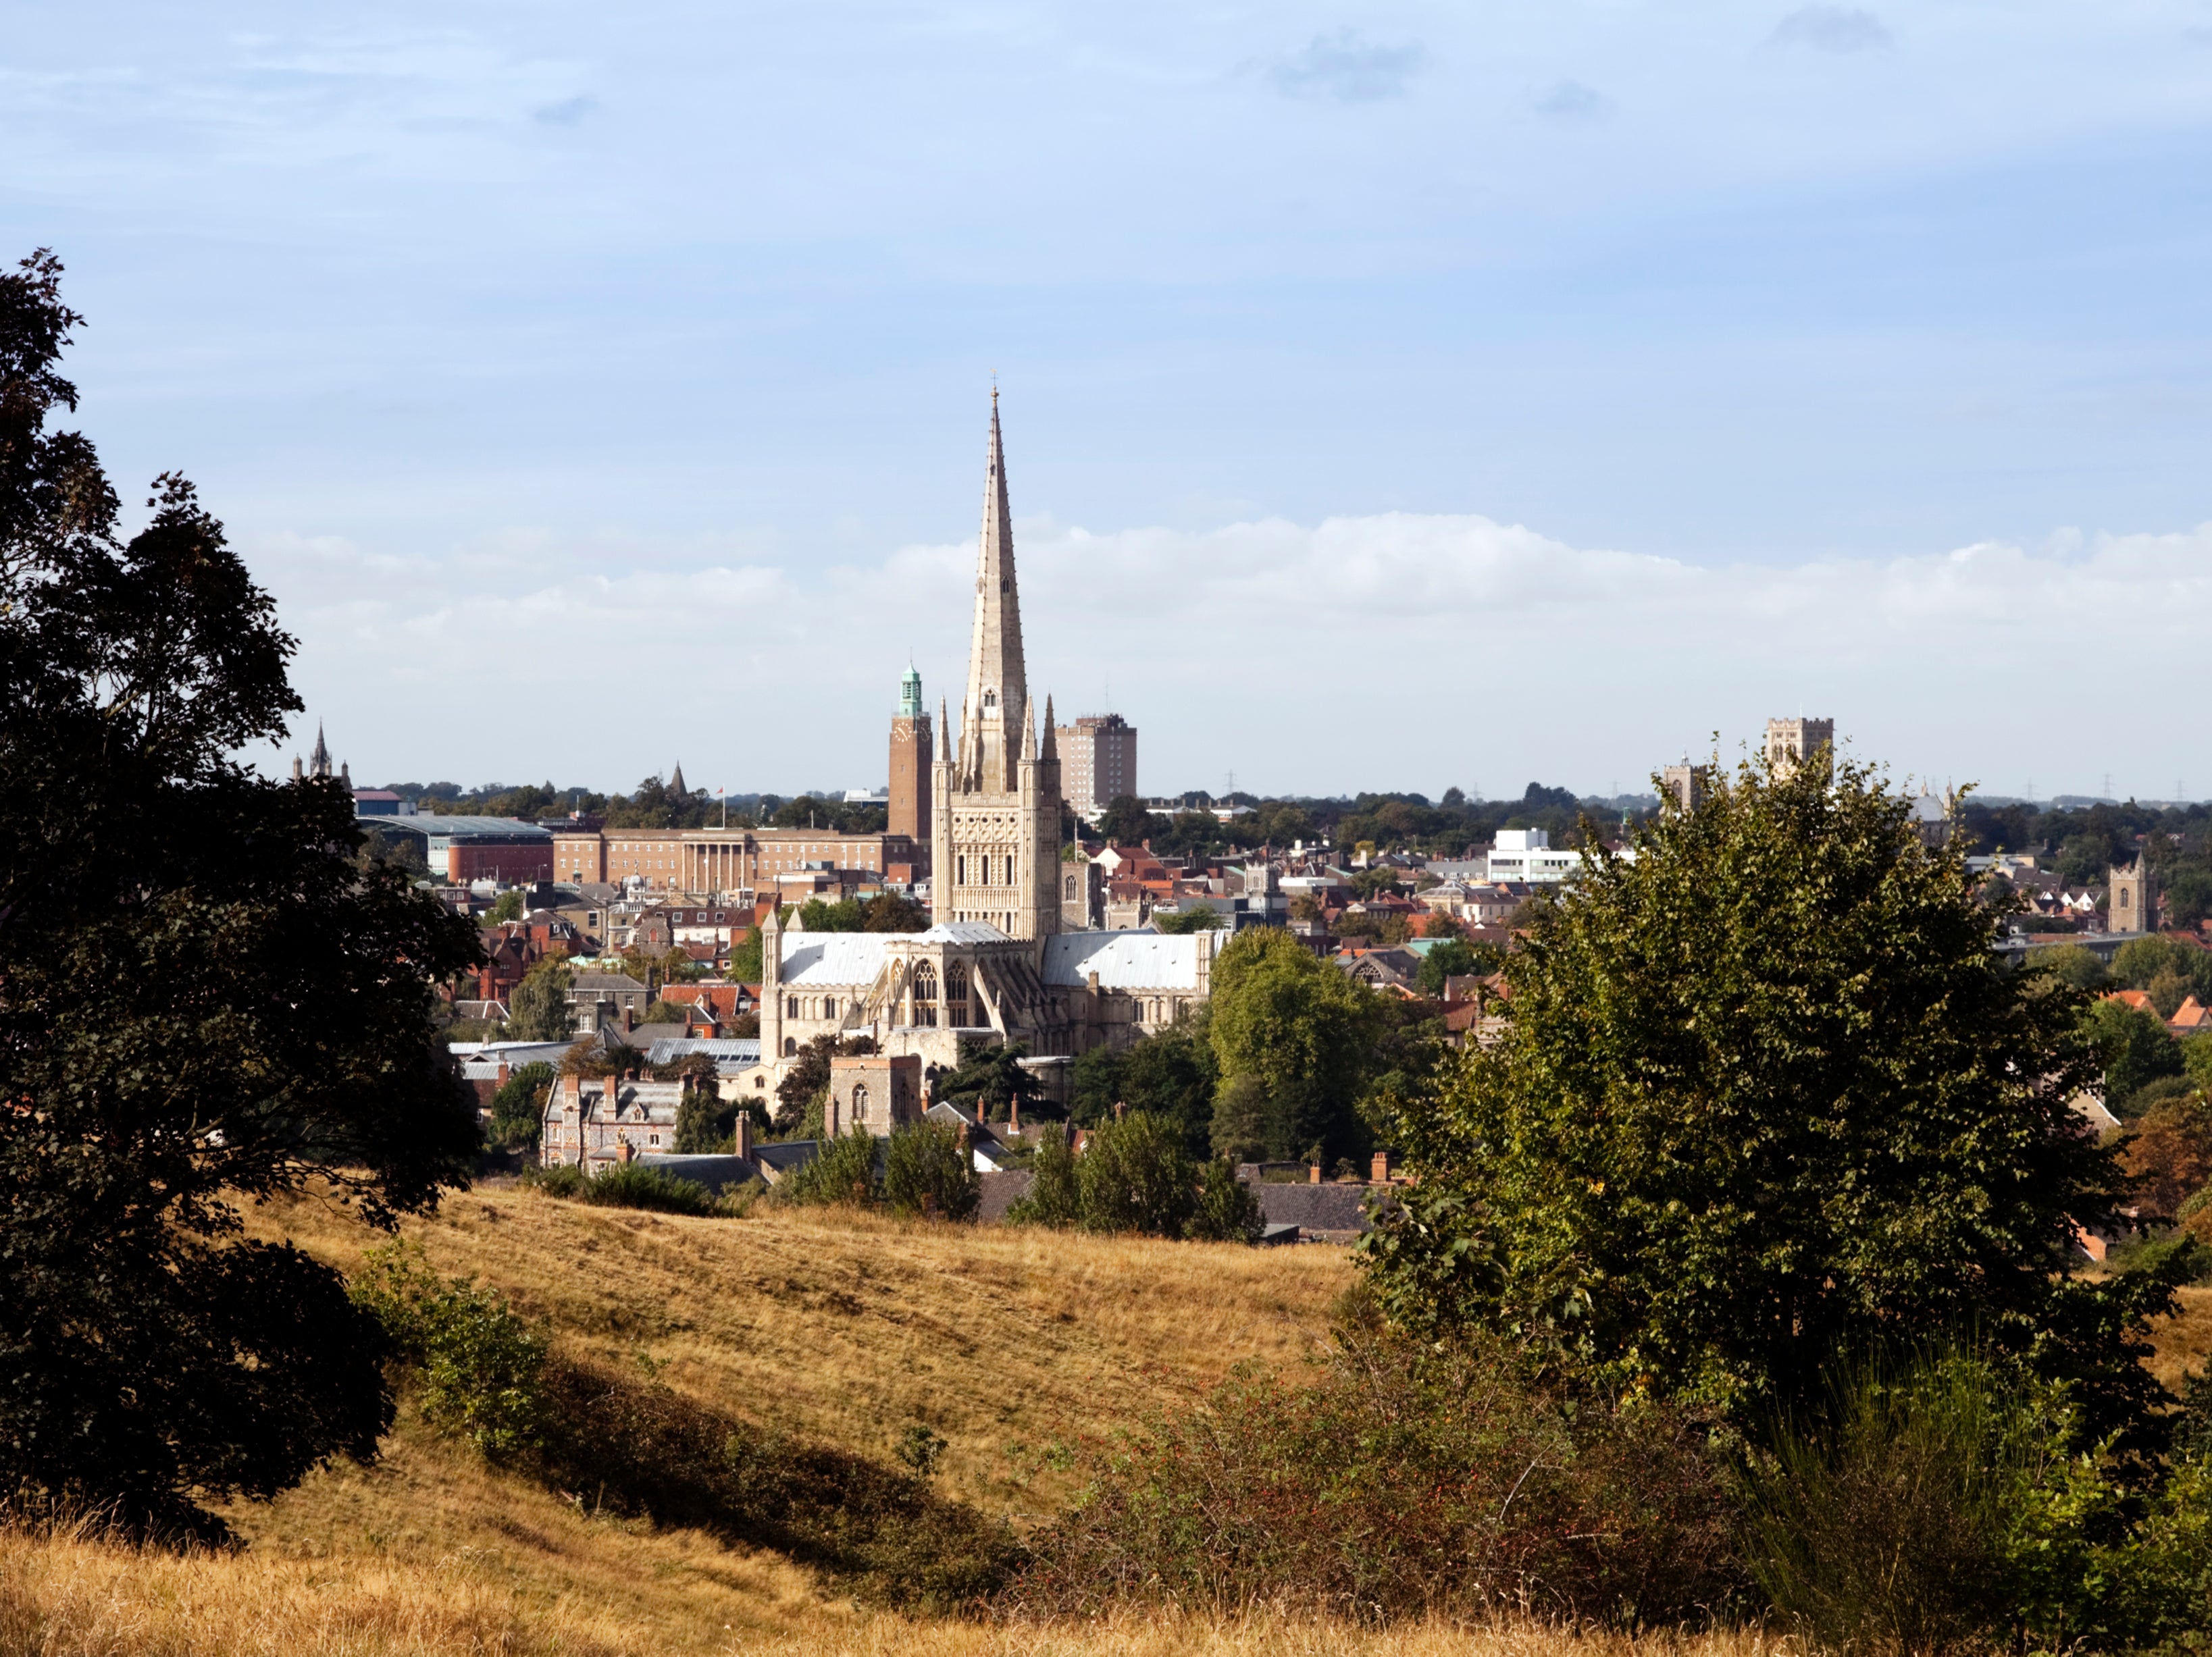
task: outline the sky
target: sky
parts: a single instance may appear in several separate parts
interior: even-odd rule
[[[1768,715],[1829,715],[1855,752],[1908,778],[2029,795],[2212,796],[2212,765],[2183,699],[2147,696],[2142,662],[2194,660],[2212,608],[2212,0],[1880,0],[1870,8],[1768,0],[1468,0],[1445,5],[574,4],[392,0],[372,7],[16,0],[0,46],[0,257],[53,247],[86,325],[70,359],[81,412],[128,500],[157,471],[187,472],[280,605],[307,712],[275,768],[322,723],[357,780],[546,781],[622,789],[681,760],[689,782],[738,792],[882,784],[898,680],[910,659],[957,713],[993,376],[1001,389],[1031,683],[1066,715],[1113,709],[1137,725],[1146,792],[1519,793],[1530,780],[1612,794],[1684,755],[1735,756]]]

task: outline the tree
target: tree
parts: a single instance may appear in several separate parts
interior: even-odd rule
[[[896,1214],[961,1221],[972,1217],[980,1201],[981,1187],[968,1147],[962,1142],[962,1131],[947,1122],[922,1120],[897,1128],[886,1144],[883,1193],[887,1205]]]
[[[546,956],[532,965],[509,994],[509,1026],[515,1041],[550,1041],[563,1040],[571,1034],[573,1021],[568,998],[574,977],[563,957]]]
[[[348,1299],[340,1274],[293,1247],[246,1240],[237,1205],[322,1185],[377,1226],[434,1208],[441,1190],[465,1184],[478,1144],[474,1104],[435,1039],[434,988],[478,962],[476,933],[388,864],[362,860],[350,798],[336,783],[266,781],[234,756],[279,737],[301,704],[287,679],[292,640],[187,482],[157,479],[145,529],[122,542],[116,500],[88,440],[47,426],[76,396],[56,365],[77,317],[60,300],[58,263],[42,252],[0,281],[0,914],[8,969],[0,1027],[0,1487],[17,1510],[96,1509],[142,1533],[223,1534],[202,1500],[274,1495],[335,1455],[369,1460],[392,1417],[380,1325]]]
[[[1207,1034],[1206,1013],[1201,1008],[1195,1016],[1143,1037],[1126,1049],[1095,1048],[1079,1057],[1073,1068],[1074,1103],[1071,1114],[1077,1125],[1091,1128],[1110,1119],[1117,1104],[1178,1124],[1188,1154],[1196,1159],[1209,1155],[1218,1070]]]
[[[1265,1221],[1256,1197],[1249,1187],[1236,1177],[1236,1163],[1224,1156],[1202,1164],[1199,1172],[1199,1189],[1194,1211],[1185,1227],[1185,1235],[1194,1241],[1231,1241],[1251,1244],[1258,1242],[1265,1232]]]
[[[539,1143],[544,1107],[555,1078],[552,1065],[538,1060],[515,1070],[493,1095],[491,1132],[494,1142],[509,1148],[532,1149]]]
[[[1224,917],[1210,907],[1200,905],[1170,913],[1154,913],[1152,925],[1155,932],[1166,935],[1182,935],[1219,929],[1224,924]]]
[[[1139,846],[1167,825],[1164,820],[1147,812],[1139,800],[1132,796],[1123,795],[1110,798],[1097,828],[1108,846]]]
[[[686,1060],[705,1060],[704,1071],[695,1069],[685,1075],[689,1083],[679,1102],[673,1148],[681,1154],[714,1154],[724,1151],[733,1138],[737,1114],[744,1107],[735,1102],[725,1102],[718,1093],[713,1061],[703,1054],[690,1054]]]
[[[639,1021],[641,1025],[655,1025],[681,1023],[688,1027],[689,1010],[685,1005],[670,1002],[664,998],[657,998],[645,1009]]]
[[[1272,1115],[1265,1086],[1257,1076],[1244,1074],[1223,1078],[1218,1083],[1209,1132],[1211,1150],[1217,1156],[1234,1162],[1262,1161],[1269,1157],[1268,1126]]]
[[[1079,1222],[1084,1229],[1103,1233],[1137,1233],[1179,1238],[1196,1209],[1196,1172],[1183,1149],[1179,1126],[1139,1112],[1127,1114],[1093,1130],[1075,1166]]]
[[[1393,1319],[1413,1328],[1518,1331],[1557,1371],[1603,1386],[1689,1394],[1752,1420],[1814,1398],[1825,1365],[1895,1337],[1977,1342],[2075,1382],[2092,1434],[2141,1419],[2160,1392],[2141,1368],[2146,1315],[2171,1303],[2170,1273],[2086,1283],[2060,1271],[2077,1223],[2097,1223],[2119,1206],[2125,1188],[2111,1156],[2081,1132],[2068,1102],[2097,1071],[2078,1033],[2081,997],[2045,974],[2009,971],[1991,951],[1997,917],[1978,901],[1957,847],[1929,852],[1911,830],[1909,804],[1862,768],[1842,762],[1778,781],[1749,766],[1695,813],[1668,813],[1639,829],[1635,862],[1601,854],[1505,964],[1510,1009],[1500,1042],[1464,1054],[1441,1087],[1395,1101],[1390,1127],[1419,1181],[1361,1249],[1370,1280]]]
[[[927,910],[918,901],[900,893],[886,891],[876,895],[863,908],[862,930],[872,932],[908,933],[927,930],[930,921]]]
[[[759,984],[763,979],[763,938],[759,926],[749,926],[741,941],[732,946],[729,970],[732,977],[743,984]]]
[[[1258,1082],[1266,1099],[1263,1134],[1270,1159],[1292,1160],[1318,1144],[1328,1157],[1365,1155],[1368,1138],[1356,1109],[1364,1088],[1376,1014],[1373,994],[1279,928],[1253,928],[1225,945],[1213,966],[1210,1035],[1223,1079],[1249,1075]]]
[[[1069,1141],[1058,1132],[1047,1132],[1038,1144],[1031,1166],[1031,1182],[1027,1191],[1010,1206],[1006,1216],[1008,1223],[1036,1225],[1066,1230],[1078,1223],[1081,1214],[1075,1160]]]
[[[511,888],[499,895],[485,917],[487,922],[493,925],[520,920],[524,913],[522,893],[518,889]]]
[[[2144,1205],[2152,1216],[2172,1217],[2184,1200],[2212,1182],[2212,1107],[2201,1094],[2191,1092],[2157,1101],[2127,1128],[2120,1144],[2120,1165],[2125,1173],[2140,1182],[2138,1189]]]
[[[2102,1061],[2102,1078],[2106,1105],[2118,1114],[2126,1115],[2129,1097],[2160,1078],[2180,1075],[2184,1069],[2182,1049],[2160,1020],[2118,999],[2108,998],[2095,1002],[2085,1013],[2083,1029]]]
[[[1495,953],[1486,950],[1479,955],[1476,949],[1456,938],[1447,938],[1424,954],[1416,980],[1423,994],[1438,1000],[1445,995],[1447,978],[1471,976],[1495,971]]]
[[[1018,1042],[981,1047],[966,1056],[958,1066],[939,1076],[933,1092],[935,1101],[965,1106],[982,1121],[1011,1120],[1017,1106],[1033,1117],[1060,1114],[1046,1103],[1042,1083],[1018,1062],[1029,1055],[1025,1044]]]
[[[2034,962],[2075,989],[2087,992],[2102,989],[2110,980],[2105,963],[2094,952],[2079,944],[2062,946],[2037,953]]]

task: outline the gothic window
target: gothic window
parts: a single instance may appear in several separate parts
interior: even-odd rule
[[[998,701],[996,689],[985,689],[983,696],[983,707],[987,712],[996,708]]]
[[[937,1023],[938,981],[934,968],[928,961],[922,961],[916,965],[913,976],[914,1021],[916,1026],[934,1027]]]
[[[783,1044],[783,1057],[795,1057],[797,1051],[797,1043],[794,1036],[786,1036]]]
[[[867,1115],[868,1091],[864,1083],[854,1083],[851,1091],[851,1119],[855,1125],[866,1123]]]
[[[1073,901],[1077,895],[1076,887],[1077,883],[1075,876],[1071,875],[1066,877],[1066,897]]]
[[[952,1027],[967,1027],[970,1022],[967,1008],[969,994],[967,968],[959,962],[948,963],[945,978],[946,1023]]]

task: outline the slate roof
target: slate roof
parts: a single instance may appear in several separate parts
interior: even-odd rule
[[[740,1186],[759,1176],[753,1162],[733,1155],[645,1152],[635,1157],[635,1164],[655,1168],[669,1175],[698,1183],[716,1195],[730,1186]]]
[[[692,1053],[704,1053],[720,1061],[733,1059],[757,1065],[761,1056],[759,1038],[704,1038],[665,1037],[653,1041],[647,1053],[647,1063],[657,1066]]]
[[[1197,989],[1199,950],[1212,949],[1211,934],[1167,935],[1145,931],[1059,933],[1045,940],[1042,977],[1048,986],[1079,987],[1086,985],[1089,973],[1098,972],[1102,988]]]
[[[1269,1224],[1294,1224],[1308,1233],[1363,1233],[1372,1228],[1364,1209],[1370,1187],[1357,1183],[1276,1184],[1260,1182],[1248,1187],[1257,1199],[1263,1218]]]
[[[1001,1223],[1012,1204],[1026,1194],[1035,1177],[1030,1169],[985,1172],[978,1175],[981,1191],[975,1220],[980,1223]]]

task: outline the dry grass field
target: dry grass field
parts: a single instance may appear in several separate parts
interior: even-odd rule
[[[1051,1443],[1110,1431],[1133,1414],[1212,1381],[1243,1357],[1292,1365],[1316,1344],[1351,1272],[1341,1250],[1258,1250],[974,1229],[763,1210],[747,1220],[698,1220],[586,1207],[511,1187],[478,1189],[405,1230],[437,1270],[496,1285],[569,1350],[611,1360],[735,1412],[884,1460],[908,1423],[925,1422],[950,1442],[939,1483],[950,1492],[1019,1524],[1065,1500],[1071,1475],[1039,1461]],[[1395,1628],[1387,1635],[1310,1621],[1147,1619],[1038,1630],[917,1620],[862,1611],[781,1557],[595,1513],[591,1491],[559,1493],[495,1472],[404,1413],[377,1466],[329,1468],[274,1503],[228,1511],[251,1545],[239,1554],[179,1557],[85,1539],[0,1534],[0,1657],[230,1657],[692,1653],[769,1650],[957,1657],[1063,1654],[1487,1654],[1674,1652],[1749,1657],[1772,1646],[1753,1635],[1633,1642],[1531,1629]],[[252,1228],[349,1267],[373,1238],[341,1213],[304,1201],[253,1213]],[[2166,1379],[2212,1352],[2212,1290],[2194,1290],[2160,1342]]]

